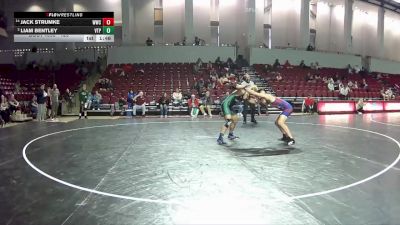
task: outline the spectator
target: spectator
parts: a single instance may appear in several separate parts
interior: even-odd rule
[[[190,114],[192,118],[197,118],[199,111],[199,99],[193,94],[192,94],[190,99],[188,101],[188,106],[190,110]]]
[[[288,69],[289,69],[293,68],[287,59],[284,64],[284,67]]]
[[[364,109],[363,109],[366,104],[366,102],[365,104],[362,98],[360,98],[357,103],[356,106],[356,110],[358,114],[360,114],[364,113]]]
[[[358,83],[359,82],[355,81],[353,87],[353,89],[358,89],[359,88]]]
[[[36,95],[34,95],[30,103],[30,111],[33,119],[36,119],[37,118],[38,110],[38,104]]]
[[[59,101],[60,92],[55,83],[53,86],[53,90],[52,88],[50,93],[51,103],[51,118],[52,120],[56,119],[57,115],[58,115]]]
[[[316,70],[316,67],[313,62],[312,64],[311,62],[310,67],[311,70]]]
[[[301,59],[300,65],[299,63],[299,67],[304,68],[306,68],[306,66],[303,59],[302,61]]]
[[[327,77],[323,77],[322,80],[325,84],[328,84],[328,81]]]
[[[153,41],[152,38],[151,40],[149,36],[146,41],[146,45],[148,46],[152,46],[153,45]]]
[[[347,85],[351,90],[354,86],[354,84],[350,79],[347,84]]]
[[[185,35],[182,41],[182,46],[186,46],[186,37]]]
[[[10,117],[9,104],[6,97],[3,95],[1,95],[0,110],[0,118],[1,126],[3,127],[8,123],[10,122]]]
[[[133,110],[134,103],[134,99],[135,95],[134,91],[132,89],[128,92],[127,99],[128,109],[129,111],[127,112],[127,116],[131,116],[130,117],[132,116],[132,111],[130,110]]]
[[[216,61],[215,59],[215,64],[219,70],[220,69],[221,69],[222,64],[222,60],[221,62],[220,57],[217,57]]]
[[[277,73],[276,77],[276,81],[279,82],[280,82],[283,78],[280,73]]]
[[[93,93],[92,94],[91,99],[91,103],[93,107],[94,110],[100,110],[100,104],[102,100],[102,96],[97,90]]]
[[[364,90],[368,90],[368,85],[365,79],[366,78],[362,79],[361,89],[362,87]]]
[[[319,62],[315,62],[315,70],[319,70],[320,69]]]
[[[355,65],[354,67],[354,71],[357,75],[361,70],[361,68],[357,65]]]
[[[328,81],[328,82],[327,86],[329,91],[333,92],[335,89],[334,82],[332,78],[331,77]]]
[[[315,100],[313,99],[311,95],[308,96],[308,97],[303,100],[302,109],[303,114],[305,112],[312,114],[314,113],[314,108]]]
[[[202,103],[200,107],[200,110],[204,116],[205,118],[207,115],[208,112],[209,117],[212,118],[211,108],[213,103],[213,99],[211,98],[210,93],[211,92],[207,91],[206,90],[205,95],[202,99]],[[206,114],[205,109],[207,109],[207,113]]]
[[[339,87],[339,98],[343,100],[347,100],[348,99],[348,95],[350,91],[350,88],[346,85],[340,84]]]
[[[213,68],[212,62],[210,60],[207,64],[207,70],[210,71],[210,74]]]
[[[37,119],[40,123],[40,121],[44,121],[46,118],[46,110],[45,106],[47,97],[47,93],[45,91],[45,85],[43,84],[41,84],[40,88],[37,90],[35,94],[37,98],[38,106],[38,114]]]
[[[15,93],[20,93],[21,89],[20,81],[18,81],[15,83],[14,92]]]
[[[194,39],[195,46],[199,46],[200,44],[200,40],[196,35],[195,37],[195,41]]]
[[[146,109],[145,103],[145,99],[143,91],[139,91],[138,95],[136,95],[133,99],[133,100],[135,104],[133,107],[133,116],[136,116],[136,112],[138,108],[141,109],[142,113],[142,116],[145,117]]]
[[[14,94],[11,94],[8,102],[9,104],[9,110],[11,115],[15,113],[19,108],[20,110],[20,104],[15,98]]]
[[[395,97],[392,90],[390,89],[392,88],[388,88],[385,92],[387,99],[388,100],[396,98]]]
[[[279,59],[276,59],[273,65],[273,69],[275,69],[275,70],[279,68],[280,68],[281,64],[280,65]]]
[[[51,93],[52,90],[49,86],[47,89],[46,105],[47,111],[46,115],[46,119],[49,118],[51,118],[52,112],[52,108]]]
[[[68,113],[71,113],[72,111],[72,107],[73,103],[72,102],[73,96],[69,89],[67,88],[63,96],[63,98],[66,104]]]
[[[308,73],[306,76],[306,81],[309,82],[314,82],[314,78],[312,74]]]
[[[89,94],[90,94],[86,89],[86,84],[84,84],[83,83],[81,92],[79,93],[80,109],[79,119],[83,118],[81,117],[84,116],[86,120],[87,118],[87,112],[88,106]]]
[[[183,97],[181,92],[178,87],[174,93],[173,93],[172,97],[173,101],[173,105],[176,106],[180,106],[182,105],[182,101]]]
[[[119,75],[121,77],[126,77],[125,71],[123,69]]]
[[[160,107],[160,115],[161,113],[160,117],[163,118],[163,117],[166,118],[168,117],[168,108],[170,101],[168,97],[167,98],[167,94],[165,91],[161,97],[158,102]]]
[[[348,74],[352,74],[353,73],[353,69],[349,63],[347,67]]]
[[[124,105],[127,103],[125,99],[121,96],[118,100],[118,106],[121,111],[121,117],[124,113],[125,109]]]

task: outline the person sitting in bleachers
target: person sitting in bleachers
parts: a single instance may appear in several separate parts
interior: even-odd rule
[[[395,97],[392,90],[390,89],[392,88],[388,88],[385,92],[385,94],[387,98],[387,100],[395,99]]]
[[[281,68],[281,63],[280,65],[279,59],[276,59],[273,65],[273,69],[275,70]]]
[[[153,41],[152,38],[151,40],[149,36],[146,41],[146,45],[148,46],[152,46],[153,45]]]
[[[353,89],[354,84],[350,79],[347,84],[347,86],[351,89]]]
[[[335,89],[335,87],[334,82],[332,78],[331,77],[328,81],[328,82],[327,86],[329,91],[333,92]]]
[[[356,80],[353,85],[353,89],[358,89],[359,88],[358,83]]]
[[[339,86],[339,98],[342,100],[346,100],[348,99],[348,95],[351,90],[350,89],[348,86],[341,83]]]
[[[314,113],[314,108],[315,100],[310,96],[312,95],[308,95],[308,97],[303,100],[302,106],[302,110],[303,114],[305,112],[312,114]]]
[[[20,104],[15,98],[14,94],[11,94],[8,102],[9,104],[9,108],[10,114],[14,114],[19,108],[20,110]]]
[[[306,68],[307,67],[304,62],[304,60],[301,60],[300,64],[299,65],[300,68]]]
[[[136,104],[133,107],[133,116],[136,116],[137,109],[141,109],[142,113],[142,116],[145,117],[146,110],[145,99],[143,91],[139,91],[138,95],[137,95],[133,98],[133,102]]]
[[[182,104],[183,97],[181,92],[178,87],[177,89],[176,87],[176,91],[173,93],[172,97],[173,101],[173,105],[176,106],[181,106]]]
[[[275,78],[277,82],[279,82],[283,80],[283,78],[280,73],[277,73],[276,77]]]
[[[14,86],[14,93],[20,93],[21,89],[22,91],[20,81],[17,81]]]
[[[386,101],[388,100],[388,97],[385,92],[385,88],[383,86],[381,90],[380,89],[380,94],[385,102]]]
[[[347,67],[348,74],[352,74],[353,73],[353,69],[349,63]]]
[[[100,110],[100,104],[102,99],[102,95],[96,90],[95,92],[92,92],[90,99],[91,100],[91,104],[90,108],[93,108],[95,110]]]
[[[188,105],[191,117],[193,118],[197,118],[199,112],[199,108],[200,100],[193,94],[192,94],[190,99],[188,101]]]
[[[34,95],[30,103],[30,112],[33,119],[36,119],[37,118],[38,110],[38,104],[36,95]]]
[[[167,98],[167,94],[165,91],[162,96],[160,98],[158,102],[159,103],[160,111],[160,117],[163,118],[163,117],[166,118],[168,117],[168,108],[170,101],[168,97]]]
[[[293,68],[289,62],[289,60],[286,60],[284,64],[284,67],[287,69],[292,69]]]
[[[9,108],[9,104],[6,97],[3,95],[1,95],[0,98],[1,98],[0,107],[0,118],[1,126],[3,127],[8,123],[10,122],[10,115]]]
[[[361,89],[362,87],[364,90],[368,90],[369,87],[366,81],[366,79],[362,79]]]

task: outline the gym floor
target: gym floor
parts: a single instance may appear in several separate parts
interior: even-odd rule
[[[170,118],[166,119],[150,118],[102,120],[92,118],[59,123],[45,123],[31,122],[0,129],[0,224],[13,225],[57,225],[67,224],[92,225],[96,224],[117,225],[140,224],[400,224],[400,218],[400,142],[400,113],[384,114],[305,116],[292,116],[288,124],[295,136],[296,145],[289,147],[278,140],[281,136],[273,123],[276,115],[258,117],[258,125],[239,123],[235,134],[241,138],[222,146],[216,145],[216,138],[223,122],[222,118],[208,119]]]

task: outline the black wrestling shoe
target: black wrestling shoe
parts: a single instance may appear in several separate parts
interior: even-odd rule
[[[257,124],[257,121],[254,119],[252,119],[251,122],[255,124]]]
[[[290,139],[288,136],[284,135],[283,134],[282,138],[278,139],[278,140],[286,142],[288,142]]]
[[[286,143],[290,146],[295,144],[295,140],[291,138],[289,138],[288,142]]]

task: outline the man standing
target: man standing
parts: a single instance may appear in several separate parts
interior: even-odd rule
[[[250,108],[251,120],[251,122],[256,124],[257,122],[255,119],[255,114],[256,108],[255,104],[250,103],[249,100],[249,99],[244,101],[243,116],[243,123],[246,124],[247,122],[247,116],[248,108]],[[251,81],[250,76],[250,75],[246,73],[243,77],[243,80],[241,84],[243,86],[249,86],[250,88],[255,87],[256,87],[253,81]]]
[[[56,118],[58,113],[59,101],[60,92],[56,84],[54,84],[50,94],[50,98],[52,103],[52,107],[51,120],[57,119]]]
[[[83,115],[87,120],[87,113],[88,103],[89,93],[86,89],[86,84],[83,84],[81,92],[79,93],[80,109],[79,118],[80,120]]]
[[[46,108],[45,106],[46,102],[47,94],[45,91],[45,85],[43,84],[41,84],[39,89],[37,90],[35,94],[37,98],[38,107],[37,118],[38,122],[43,121],[46,119]]]

